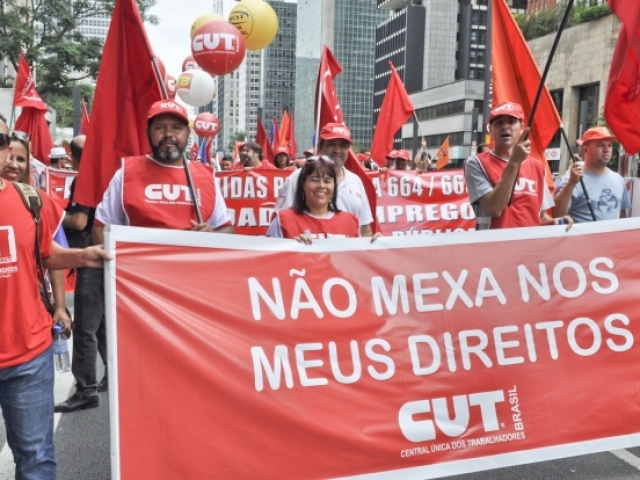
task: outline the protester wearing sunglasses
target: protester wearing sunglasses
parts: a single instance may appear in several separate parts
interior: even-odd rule
[[[270,225],[267,236],[278,238],[289,238],[305,244],[311,244],[313,239],[326,238],[347,238],[360,236],[360,227],[358,218],[354,214],[339,210],[337,206],[336,171],[334,163],[330,158],[322,156],[308,157],[305,167],[301,169],[296,187],[295,202],[293,208],[277,211]]]

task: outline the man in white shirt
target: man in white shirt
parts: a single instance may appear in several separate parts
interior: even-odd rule
[[[358,176],[344,168],[344,164],[347,159],[352,143],[349,129],[345,125],[334,123],[328,123],[320,131],[318,147],[319,154],[326,156],[333,160],[335,167],[338,187],[337,204],[339,209],[352,213],[358,217],[360,224],[360,233],[362,237],[371,237],[373,233],[372,228],[373,218],[369,202],[362,182]],[[280,193],[276,207],[277,211],[293,206],[298,179],[301,171],[296,169],[285,182]]]

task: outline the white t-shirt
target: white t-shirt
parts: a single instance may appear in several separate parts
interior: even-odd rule
[[[95,219],[102,224],[107,225],[131,225],[123,206],[123,168],[120,168],[114,175],[110,182],[108,187],[104,194],[102,201],[96,208]],[[206,221],[214,230],[231,221],[229,217],[224,199],[219,188],[216,188],[216,199],[213,215]],[[160,166],[167,168],[178,168],[183,169],[183,166],[176,166],[164,165],[148,157],[146,157]]]
[[[338,186],[337,203],[338,209],[352,213],[358,217],[361,226],[365,226],[373,223],[373,219],[370,206],[363,183],[359,177],[345,168],[343,168],[344,175],[343,179]],[[298,169],[289,176],[284,183],[274,210],[278,211],[293,207],[295,198],[295,194],[300,173],[302,169]]]

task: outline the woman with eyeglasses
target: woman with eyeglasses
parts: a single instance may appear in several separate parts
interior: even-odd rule
[[[30,150],[29,136],[25,133],[16,131],[9,134],[11,151],[6,164],[0,173],[1,178],[10,182],[30,184],[30,170],[29,166]],[[71,325],[71,320],[66,310],[65,293],[65,270],[49,270],[49,277],[55,310],[53,314],[54,323],[62,322],[67,330]],[[61,246],[65,248],[69,246],[63,230],[59,225],[58,228],[54,233],[54,240]],[[55,207],[52,199],[51,202],[42,202],[43,210],[42,215],[55,215]],[[47,194],[40,191],[41,196]]]
[[[293,239],[302,243],[311,244],[313,239],[326,238],[344,238],[360,236],[360,222],[354,214],[339,210],[336,204],[337,200],[336,173],[333,161],[327,157],[321,156],[308,158],[305,165],[302,169],[298,179],[293,207],[276,212],[267,233],[268,237]]]

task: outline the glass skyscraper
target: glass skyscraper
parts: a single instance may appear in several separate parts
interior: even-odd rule
[[[295,92],[296,112],[296,140],[300,150],[309,148],[314,130],[314,100],[320,57],[324,43],[328,46],[342,66],[343,71],[336,79],[336,89],[345,121],[351,131],[353,141],[364,147],[370,147],[372,130],[373,91],[375,36],[377,24],[385,18],[386,14],[378,9],[376,0],[298,0],[298,15],[296,61],[296,88]]]

